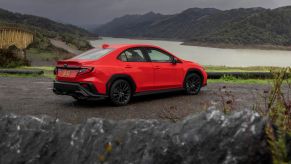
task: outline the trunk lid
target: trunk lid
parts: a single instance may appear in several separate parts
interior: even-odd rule
[[[88,61],[66,60],[61,60],[63,61],[58,61],[57,64],[55,72],[56,75],[56,79],[60,81],[73,81],[81,71],[89,67],[85,66],[88,64]],[[90,68],[92,68],[91,66]]]

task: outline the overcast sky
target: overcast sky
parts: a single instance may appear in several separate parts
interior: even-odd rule
[[[291,0],[0,0],[0,8],[1,8],[17,12],[41,16],[49,18],[58,21],[82,26],[85,25],[101,24],[107,22],[116,17],[122,16],[126,14],[143,14],[152,11],[164,14],[171,14],[180,12],[188,8],[197,7],[206,8],[206,7],[210,8],[227,9],[244,7],[256,7],[275,8],[281,6],[291,5]]]

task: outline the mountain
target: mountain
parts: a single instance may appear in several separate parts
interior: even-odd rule
[[[94,36],[93,34],[81,28],[71,25],[64,24],[56,22],[46,18],[30,15],[15,13],[2,9],[0,9],[0,26],[14,26],[24,28],[31,31],[35,33],[35,36],[33,46],[40,48],[45,49],[49,46],[51,46],[48,39],[51,38],[55,38],[66,42],[75,46],[79,49],[86,49],[90,47],[90,46],[86,39],[87,37]]]
[[[232,22],[215,31],[203,36],[191,39],[192,41],[216,43],[242,44],[245,45],[250,44],[261,45],[265,44],[285,46],[291,46],[291,7],[282,7],[282,8],[263,10],[260,12],[252,14],[238,21]]]
[[[124,37],[142,37],[149,38],[172,39],[183,40],[188,44],[222,44],[245,45],[263,45],[268,44],[272,45],[289,46],[291,45],[291,6],[274,9],[254,8],[243,8],[228,10],[220,10],[212,8],[207,8],[203,9],[199,8],[191,8],[177,14],[171,15],[164,15],[153,13],[142,15],[128,15],[115,19],[110,22],[99,27],[94,31],[101,36]]]
[[[122,17],[117,18],[106,24],[101,26],[97,29],[97,33],[99,33],[103,35],[115,36],[119,37],[128,36],[138,36],[140,35],[140,31],[146,31],[146,28],[156,21],[164,19],[168,17],[170,17],[159,14],[153,13],[154,12],[149,12],[149,13],[142,15],[126,15]]]

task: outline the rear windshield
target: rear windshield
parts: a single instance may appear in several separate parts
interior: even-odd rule
[[[114,49],[94,49],[87,51],[73,58],[74,59],[85,59],[90,60],[90,59],[94,60],[98,59],[107,54],[109,53]]]

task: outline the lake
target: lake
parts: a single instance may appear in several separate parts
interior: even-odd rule
[[[105,37],[100,40],[91,41],[91,44],[96,47],[100,47],[103,43],[112,44],[137,43],[151,44],[159,46],[169,51],[178,57],[188,60],[192,61],[196,61],[202,65],[225,66],[244,66],[242,67],[251,66],[281,66],[279,67],[291,66],[291,51],[271,50],[242,49],[226,49],[203,47],[191,46],[181,45],[182,42],[172,41],[147,40],[132,39],[120,38],[113,38]]]

